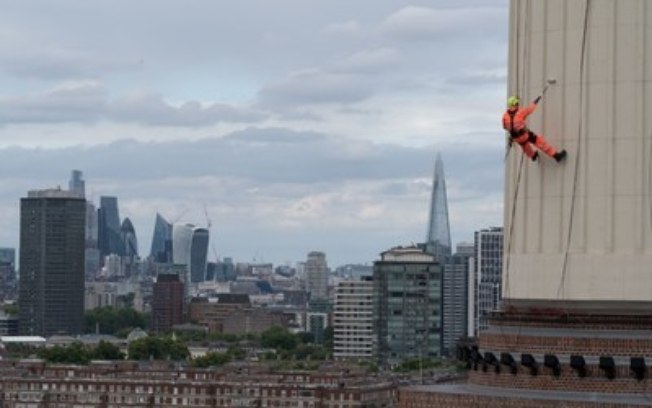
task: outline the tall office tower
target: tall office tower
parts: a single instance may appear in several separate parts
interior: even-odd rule
[[[325,253],[317,251],[311,251],[308,255],[304,270],[305,276],[306,291],[310,293],[310,297],[312,300],[317,299],[328,299],[328,291],[329,273]]]
[[[475,294],[473,315],[474,327],[470,332],[477,335],[479,330],[485,330],[488,326],[488,317],[491,312],[498,309],[499,303],[501,299],[502,277],[503,231],[502,227],[492,227],[492,228],[476,231],[474,235],[475,254],[473,260],[474,269],[473,277],[475,289]]]
[[[69,182],[69,191],[76,197],[85,198],[85,182],[82,177],[83,177],[82,171],[78,170],[72,170],[71,175]]]
[[[157,212],[155,223],[151,247],[150,256],[151,258],[160,263],[168,263],[172,262],[172,225],[163,217]]]
[[[417,247],[397,247],[381,253],[381,260],[374,262],[374,315],[377,332],[377,352],[379,363],[383,365],[399,363],[403,360],[417,358],[434,358],[441,356],[441,317],[442,265],[436,261],[435,256]]]
[[[85,273],[88,280],[92,280],[96,276],[100,269],[100,252],[98,246],[98,225],[97,212],[95,206],[92,202],[87,201],[86,206],[86,216],[85,239]]]
[[[49,335],[61,332],[72,334],[82,333],[83,325],[84,297],[84,260],[86,200],[66,191],[54,189],[48,190],[29,191],[27,198],[21,198],[20,253],[20,279],[19,306],[20,328],[21,333],[31,335]]]
[[[153,286],[152,303],[152,322],[151,330],[157,333],[164,333],[172,329],[173,326],[184,322],[183,314],[184,298],[184,285],[180,280],[178,274],[159,274],[156,282]]]
[[[442,354],[446,356],[455,356],[456,344],[459,339],[468,335],[468,285],[470,273],[470,258],[472,258],[474,253],[474,245],[466,243],[461,243],[457,245],[457,251],[447,261],[444,265],[442,300]]]
[[[183,282],[201,282],[205,281],[209,238],[207,229],[203,228],[198,228],[191,224],[174,224],[172,229],[173,251],[173,264],[186,265],[188,270],[188,279]]]
[[[205,228],[195,227],[192,234],[190,258],[190,274],[191,282],[202,282],[206,280],[207,262],[209,239],[209,231]]]
[[[440,154],[437,154],[435,165],[429,217],[428,231],[426,239],[426,247],[429,252],[436,256],[437,259],[444,259],[451,254],[451,245],[447,198],[443,162]]]
[[[368,276],[358,279],[341,281],[336,285],[333,318],[333,356],[336,360],[351,359],[372,359],[374,355],[375,336],[373,328],[374,324],[373,311],[373,278]]]
[[[121,240],[120,229],[120,220],[118,208],[117,198],[112,196],[102,196],[100,199],[100,207],[98,210],[98,244],[101,259],[110,254],[123,255],[124,245]]]
[[[121,226],[121,240],[124,245],[123,253],[125,257],[127,257],[133,260],[138,257],[138,247],[136,234],[132,223],[129,218],[125,218]]]

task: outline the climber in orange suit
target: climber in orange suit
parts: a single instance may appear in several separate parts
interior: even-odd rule
[[[519,144],[526,155],[535,162],[538,157],[538,151],[534,150],[533,143],[537,148],[556,160],[558,162],[562,161],[567,155],[565,150],[558,151],[551,145],[546,140],[543,136],[536,134],[529,129],[526,122],[527,117],[535,110],[542,96],[537,97],[529,106],[522,108],[519,106],[520,102],[518,96],[510,96],[507,101],[508,109],[504,114],[502,120],[504,129],[509,132],[510,137],[509,142],[510,148],[513,141]]]

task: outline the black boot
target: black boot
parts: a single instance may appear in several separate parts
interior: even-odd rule
[[[567,155],[567,152],[564,150],[562,150],[554,154],[554,159],[558,162],[559,162],[565,159]]]
[[[535,162],[537,161],[539,155],[538,151],[535,151],[534,155],[531,158],[532,161]]]

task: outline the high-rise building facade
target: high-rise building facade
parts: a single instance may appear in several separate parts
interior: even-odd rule
[[[83,179],[83,172],[79,170],[72,170],[71,175],[69,182],[69,191],[76,197],[85,198],[85,182]]]
[[[503,231],[502,227],[494,227],[474,232],[474,237],[475,255],[473,260],[474,268],[473,278],[475,282],[475,306],[473,312],[474,327],[472,332],[476,334],[480,330],[485,330],[488,326],[488,317],[491,312],[498,309],[499,304],[501,300],[502,278],[503,236]]]
[[[172,228],[172,244],[173,264],[186,265],[188,270],[188,278],[184,282],[204,282],[206,275],[207,261],[209,238],[207,229],[196,227],[191,224],[174,224]]]
[[[374,312],[377,340],[377,354],[380,365],[395,365],[406,359],[435,358],[441,356],[441,317],[442,265],[435,260],[435,256],[417,247],[396,247],[381,253],[381,260],[374,262]]]
[[[456,344],[459,339],[468,335],[468,301],[469,291],[468,289],[471,263],[469,259],[473,257],[474,251],[474,244],[462,243],[457,245],[457,250],[447,261],[444,265],[442,299],[442,354],[446,356],[454,356]]]
[[[124,245],[123,254],[126,257],[133,260],[133,259],[138,258],[138,246],[136,234],[135,230],[131,221],[129,218],[125,218],[121,226],[121,240]]]
[[[118,206],[117,197],[109,196],[102,196],[100,199],[100,207],[98,210],[98,244],[101,259],[110,254],[123,255],[124,245],[121,240],[120,220]]]
[[[436,158],[429,216],[428,231],[426,239],[426,248],[431,253],[439,260],[440,258],[444,259],[451,254],[451,243],[448,210],[446,187],[444,172],[443,161],[439,153]]]
[[[305,277],[306,291],[310,293],[310,299],[328,299],[329,270],[327,265],[325,252],[313,251],[308,254],[304,269]]]
[[[151,330],[157,333],[164,333],[172,329],[173,326],[184,322],[184,285],[180,280],[178,274],[159,274],[153,287],[152,304],[152,321]]]
[[[164,217],[157,213],[155,223],[151,246],[150,257],[155,261],[161,263],[168,263],[172,262],[172,226]]]
[[[84,261],[86,200],[69,192],[58,189],[50,190],[29,191],[28,197],[21,199],[20,242],[20,286],[19,305],[20,333],[32,335],[49,335],[57,333],[80,334],[83,328],[84,294]]]
[[[354,279],[340,281],[335,289],[333,320],[333,356],[336,360],[351,359],[372,359],[374,354],[375,337],[374,333],[373,300],[373,280],[371,276]]]
[[[190,276],[191,282],[197,283],[198,282],[202,282],[206,280],[207,261],[209,240],[209,230],[205,228],[194,227],[191,241],[190,262]]]

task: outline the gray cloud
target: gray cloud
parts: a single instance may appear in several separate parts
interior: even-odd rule
[[[415,177],[430,174],[434,153],[433,147],[419,148],[388,144],[361,143],[312,132],[298,132],[281,128],[251,128],[246,130],[235,132],[221,138],[209,138],[196,141],[140,142],[127,140],[91,147],[74,147],[42,150],[13,147],[0,150],[0,174],[19,174],[27,178],[40,179],[46,174],[66,174],[71,167],[81,168],[95,177],[110,179],[128,179],[137,174],[139,179],[155,179],[169,177],[185,177],[218,176],[252,180],[257,183],[294,183],[339,182],[359,179],[374,180]],[[493,188],[502,176],[482,170],[488,167],[499,167],[502,152],[499,146],[491,147],[457,143],[442,145],[437,149],[446,152],[445,162],[456,173],[473,175],[465,182],[482,191]]]
[[[110,103],[106,116],[117,121],[134,122],[152,125],[169,126],[196,126],[211,125],[220,122],[229,122],[252,123],[261,121],[266,118],[266,114],[248,109],[242,109],[221,103],[212,103],[205,106],[195,101],[186,102],[177,107],[171,105],[163,100],[161,95],[149,93],[134,93]]]
[[[106,89],[97,82],[85,81],[65,83],[45,92],[13,97],[6,97],[0,98],[0,120],[4,123],[46,123],[69,122],[93,122],[99,119],[106,103]]]
[[[104,85],[96,81],[68,81],[47,91],[18,96],[0,98],[0,119],[4,124],[15,123],[51,123],[72,122],[89,123],[104,119],[119,122],[131,122],[159,126],[200,126],[211,125],[222,122],[241,123],[253,123],[263,121],[269,115],[247,108],[239,108],[223,103],[214,103],[203,105],[195,101],[189,101],[175,107],[163,100],[162,96],[151,93],[133,93],[113,101],[108,101],[108,92]]]
[[[262,105],[268,107],[291,106],[311,104],[348,103],[359,102],[369,98],[374,92],[374,84],[367,76],[345,73],[330,72],[314,69],[295,72],[284,79],[266,86],[259,93],[259,98]]]
[[[449,41],[453,39],[457,42],[462,38],[470,36],[478,36],[478,32],[483,34],[480,38],[496,35],[494,28],[507,22],[507,10],[503,7],[496,7],[488,8],[484,7],[464,8],[433,8],[413,6],[407,6],[388,16],[381,24],[381,31],[388,35],[407,40],[442,40]],[[473,52],[468,49],[464,52]]]

